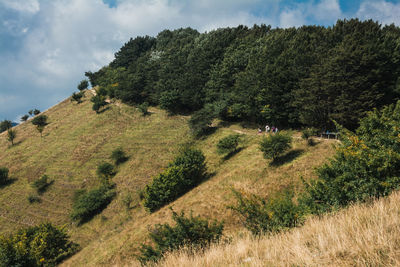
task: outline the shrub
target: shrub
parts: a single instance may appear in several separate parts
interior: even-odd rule
[[[74,93],[76,92],[74,92],[71,97],[71,102],[76,101],[78,104],[83,102],[81,101],[83,100],[81,100],[84,95],[84,92]]]
[[[42,115],[38,116],[32,119],[32,121],[31,121],[33,125],[38,126],[38,125],[42,126],[46,126],[48,124],[47,121],[48,117],[45,115]]]
[[[0,125],[0,133],[8,130],[12,128],[12,122],[8,120],[5,120],[1,122]]]
[[[288,134],[281,133],[277,133],[277,134],[270,135],[264,138],[263,139],[260,144],[260,149],[263,153],[265,159],[271,159],[275,160],[276,158],[284,153],[291,148],[292,137]]]
[[[128,158],[122,148],[118,148],[114,150],[111,155],[111,159],[114,160],[116,166],[128,160]]]
[[[205,158],[200,150],[192,149],[189,148],[184,150],[173,162],[169,164],[168,168],[153,179],[152,183],[146,186],[143,193],[143,203],[147,210],[152,212],[182,195],[200,183],[206,177],[206,171]]]
[[[106,101],[105,100],[105,96],[104,96],[97,94],[97,95],[92,97],[91,100],[93,103],[92,109],[98,113],[99,113],[100,109],[106,105],[107,105]]]
[[[103,181],[107,181],[116,174],[114,167],[112,164],[106,162],[101,164],[100,164],[97,169],[97,175],[101,178],[105,180]]]
[[[9,169],[5,167],[0,167],[0,185],[6,185],[9,180]]]
[[[367,117],[361,120],[358,128],[356,134],[348,132],[342,130],[342,143],[338,148],[335,156],[330,162],[324,165],[317,170],[318,178],[306,184],[306,193],[301,197],[301,202],[308,206],[311,212],[315,213],[319,213],[346,206],[354,202],[363,201],[372,197],[379,197],[387,195],[400,186],[400,100],[396,106],[392,105],[384,108],[380,111],[376,110],[369,113]]]
[[[133,203],[133,198],[131,193],[129,192],[127,192],[123,195],[122,200],[122,201],[124,205],[127,210],[130,210],[131,206],[132,201]]]
[[[306,140],[308,145],[313,146],[315,144],[313,139],[311,138],[314,136],[318,134],[318,130],[314,128],[307,128],[302,130],[302,138]]]
[[[11,145],[14,145],[14,141],[17,136],[17,134],[16,130],[10,129],[9,129],[7,133],[7,140],[11,142]]]
[[[218,144],[217,145],[217,152],[220,154],[229,154],[233,153],[237,150],[237,146],[238,146],[240,140],[240,136],[237,134],[232,134],[219,140]]]
[[[77,87],[79,91],[82,91],[88,88],[89,84],[87,80],[85,80],[87,79],[83,80],[79,83]]]
[[[139,111],[141,112],[143,116],[144,116],[149,114],[148,111],[149,104],[146,102],[143,103],[139,105],[138,106]]]
[[[179,214],[173,211],[172,217],[175,222],[175,226],[171,226],[167,224],[162,225],[158,224],[151,230],[149,235],[155,246],[143,245],[140,249],[141,255],[138,256],[139,261],[145,266],[148,262],[155,262],[162,258],[165,253],[174,250],[187,246],[190,249],[203,249],[209,246],[212,242],[216,242],[221,238],[223,230],[223,223],[215,221],[211,223],[207,220],[199,217],[193,217],[192,213],[189,217],[185,217],[183,211]]]
[[[87,192],[80,191],[76,194],[73,205],[73,210],[70,216],[73,220],[78,222],[79,225],[90,220],[94,216],[100,213],[112,200],[115,196],[115,191],[109,186],[103,185],[95,189],[93,189]]]
[[[47,175],[43,175],[43,176],[32,183],[32,186],[35,190],[36,188],[37,193],[41,194],[45,192],[47,189],[50,184],[51,186],[51,182],[49,182],[49,177]]]
[[[35,109],[34,108],[33,113],[35,116],[41,113],[41,111],[37,109]]]
[[[30,204],[37,202],[39,202],[37,203],[41,202],[41,200],[39,196],[32,194],[30,194],[27,199],[28,199],[29,203],[32,203]]]
[[[25,115],[21,117],[21,121],[24,122],[28,120],[29,116],[30,115],[25,114],[27,115]]]
[[[31,121],[33,125],[35,125],[38,131],[41,135],[42,138],[42,133],[45,127],[48,123],[47,122],[48,117],[45,115],[41,115],[36,117]]]
[[[239,214],[242,220],[243,225],[255,235],[257,235],[269,232],[276,232],[284,229],[293,227],[302,222],[302,218],[304,214],[304,209],[300,206],[296,205],[292,200],[293,196],[293,192],[290,190],[286,190],[266,200],[263,199],[255,195],[246,195],[234,190],[234,192],[237,202],[236,206],[230,206],[229,208],[233,210]]]
[[[79,250],[79,246],[71,241],[63,229],[52,226],[49,222],[41,225],[20,230],[15,234],[8,236],[0,236],[0,266],[55,266],[63,260],[77,252]]]

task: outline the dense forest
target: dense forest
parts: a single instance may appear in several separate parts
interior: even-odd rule
[[[158,105],[174,114],[178,113],[191,114],[190,125],[197,135],[206,132],[213,119],[218,118],[228,121],[243,121],[261,124],[268,123],[282,127],[315,127],[322,130],[335,130],[334,121],[349,129],[355,129],[358,125],[358,120],[365,116],[366,112],[397,101],[400,95],[400,28],[393,25],[382,25],[371,20],[366,21],[352,20],[339,20],[333,27],[311,26],[282,29],[264,25],[251,27],[221,28],[213,31],[202,33],[190,28],[162,31],[155,37],[137,37],[126,42],[115,55],[115,59],[108,65],[95,72],[85,72],[93,87],[99,85],[106,94],[130,104],[140,104],[146,102],[152,105]]]

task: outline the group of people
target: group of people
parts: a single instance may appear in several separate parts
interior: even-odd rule
[[[265,132],[267,133],[271,132],[272,133],[276,133],[278,132],[278,128],[274,126],[270,127],[271,126],[267,125],[265,127]],[[259,134],[263,133],[262,132],[261,128],[259,128],[258,131]]]

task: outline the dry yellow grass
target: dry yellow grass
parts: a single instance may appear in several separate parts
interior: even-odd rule
[[[245,234],[241,237],[236,237],[233,242],[227,245],[215,245],[204,253],[191,256],[182,252],[171,253],[158,266],[186,266],[190,267],[201,266],[400,266],[400,192],[395,192],[389,197],[375,201],[369,204],[355,205],[334,214],[328,214],[320,218],[316,217],[309,218],[303,226],[284,233],[267,236],[257,239]]]

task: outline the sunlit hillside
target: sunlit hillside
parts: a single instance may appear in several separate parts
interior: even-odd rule
[[[261,137],[254,128],[244,128],[236,124],[216,124],[217,128],[214,133],[204,139],[193,141],[187,126],[187,116],[169,116],[162,110],[150,107],[150,114],[144,117],[136,108],[116,102],[109,105],[105,111],[97,115],[91,108],[90,95],[88,91],[86,98],[82,104],[73,103],[67,99],[44,113],[49,117],[49,125],[45,128],[42,139],[30,121],[15,127],[17,134],[16,145],[11,147],[4,133],[0,137],[0,165],[9,168],[14,182],[1,188],[0,201],[0,231],[4,233],[45,221],[66,226],[73,240],[81,245],[82,250],[63,264],[67,266],[95,266],[101,264],[114,264],[121,265],[130,264],[135,261],[135,253],[142,242],[146,241],[148,227],[157,223],[169,222],[171,215],[170,207],[177,211],[192,211],[196,214],[225,221],[225,234],[230,235],[242,228],[236,215],[226,208],[233,202],[232,188],[254,193],[265,196],[289,185],[294,185],[296,189],[301,187],[300,177],[307,179],[314,176],[314,167],[319,166],[333,153],[334,140],[318,140],[315,146],[309,147],[297,132],[293,132],[294,140],[293,148],[279,166],[270,166],[257,147]],[[174,202],[152,214],[145,211],[139,200],[139,191],[174,158],[181,146],[190,142],[205,153],[210,178]],[[117,175],[112,179],[116,184],[117,196],[103,212],[87,223],[80,226],[73,225],[69,217],[74,193],[77,189],[92,188],[100,183],[96,175],[96,169],[99,164],[105,161],[111,162],[110,157],[112,150],[121,146],[128,154],[129,160],[119,166]],[[216,152],[216,145],[219,139],[232,133],[242,134],[242,142],[240,151],[229,159],[223,160]],[[27,199],[34,191],[30,183],[46,173],[54,182],[40,198],[42,202],[30,204]],[[129,194],[133,200],[128,210],[125,204]]]
[[[355,205],[334,214],[327,214],[319,218],[310,218],[303,226],[284,233],[263,237],[259,239],[246,235],[237,238],[229,245],[214,245],[203,254],[198,254],[193,257],[183,252],[177,252],[167,256],[165,260],[158,265],[163,266],[285,266],[400,266],[400,228],[399,224],[400,216],[400,192],[395,192],[390,196],[368,204]]]

